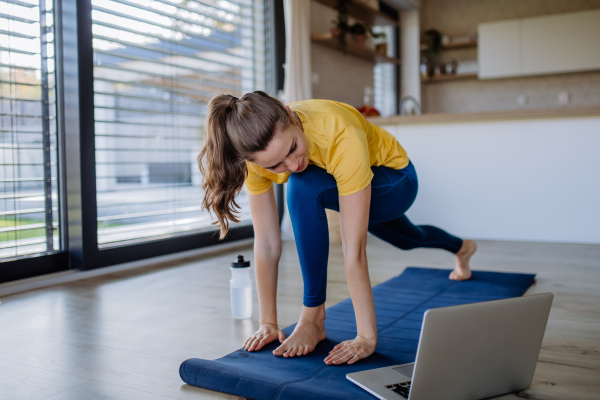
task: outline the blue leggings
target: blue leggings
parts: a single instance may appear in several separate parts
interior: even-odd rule
[[[315,307],[324,303],[326,298],[327,270],[329,247],[328,226],[325,209],[331,209],[339,212],[338,188],[334,177],[321,168],[314,165],[309,165],[303,172],[291,174],[288,181],[287,194],[287,202],[292,224],[304,282],[304,306]],[[401,249],[406,250],[422,247],[444,249],[456,254],[462,246],[462,240],[436,227],[427,225],[414,226],[404,214],[416,199],[418,184],[416,172],[411,162],[404,169],[396,170],[385,166],[371,167],[374,174],[371,184],[371,196],[368,231],[379,238]]]

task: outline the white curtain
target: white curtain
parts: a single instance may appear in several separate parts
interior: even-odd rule
[[[312,99],[311,65],[310,16],[310,6],[311,0],[284,0],[285,31],[286,33],[286,61],[284,66],[285,72],[283,102],[289,102],[303,100]],[[282,221],[281,232],[283,240],[294,240],[293,232],[286,201],[284,216]]]
[[[311,68],[310,13],[310,6],[311,0],[284,0],[285,31],[286,33],[286,52],[284,88],[285,101],[289,102],[310,99],[312,99]]]

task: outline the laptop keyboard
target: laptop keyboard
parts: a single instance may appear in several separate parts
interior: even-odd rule
[[[400,383],[388,385],[385,387],[404,397],[408,399],[410,387],[410,382],[403,382],[401,383]]]

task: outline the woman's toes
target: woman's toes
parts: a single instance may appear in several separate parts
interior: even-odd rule
[[[304,355],[303,354],[304,348],[301,346],[299,346],[297,351],[295,355],[298,356]]]
[[[292,348],[288,350],[288,356],[290,357],[294,357],[296,353],[296,347],[292,347]]]
[[[452,271],[449,277],[449,279],[457,281],[467,280],[470,279],[471,276],[470,271],[467,271],[467,273],[465,273],[461,271],[460,274],[457,270],[453,270],[455,271]]]

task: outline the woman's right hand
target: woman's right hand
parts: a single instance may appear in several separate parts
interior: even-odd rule
[[[264,346],[279,337],[280,344],[285,340],[285,333],[279,329],[277,325],[271,324],[263,324],[244,344],[244,348],[248,351],[260,350]]]

